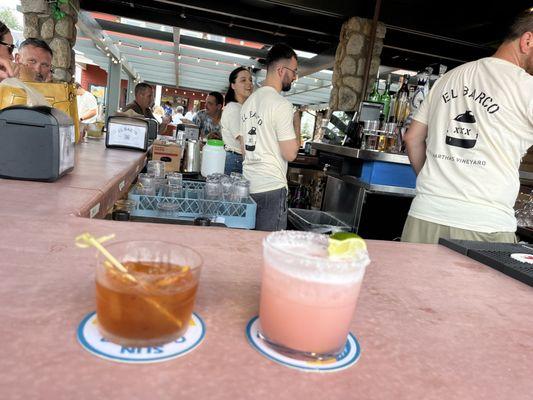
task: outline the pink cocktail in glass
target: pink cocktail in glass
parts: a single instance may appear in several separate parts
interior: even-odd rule
[[[279,351],[295,356],[318,358],[326,358],[333,357],[342,351],[346,342],[350,324],[353,316],[366,266],[369,262],[367,251],[362,249],[355,258],[345,259],[332,259],[327,256],[328,237],[310,232],[281,231],[271,234],[264,241],[264,262],[261,288],[260,311],[260,334],[267,344]]]

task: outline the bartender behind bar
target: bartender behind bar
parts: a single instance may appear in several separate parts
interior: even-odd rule
[[[516,242],[515,232],[517,224],[513,208],[519,189],[518,167],[521,159],[533,142],[533,8],[522,14],[511,27],[509,34],[493,56],[465,64],[451,71],[436,82],[428,97],[422,104],[405,138],[409,158],[417,175],[416,196],[412,203],[402,236],[402,241],[425,243],[437,243],[440,237],[455,239],[495,242]]]

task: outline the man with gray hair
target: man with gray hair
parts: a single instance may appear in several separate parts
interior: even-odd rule
[[[425,243],[436,243],[442,238],[497,242],[515,242],[516,220],[513,208],[520,186],[518,170],[521,158],[533,143],[533,9],[529,9],[517,18],[508,35],[493,56],[467,63],[454,69],[438,80],[421,106],[405,136],[405,141],[410,161],[417,175],[416,196],[412,203],[402,236],[403,241]]]
[[[172,121],[174,124],[180,124],[182,119],[184,118],[183,111],[184,113],[184,107],[182,106],[177,106],[176,108],[176,112],[173,116]]]
[[[52,50],[46,42],[40,39],[32,38],[28,38],[21,43],[19,47],[19,51],[15,56],[15,61],[16,63],[25,65],[32,69],[35,73],[35,80],[43,82],[52,82],[52,60],[53,54]]]

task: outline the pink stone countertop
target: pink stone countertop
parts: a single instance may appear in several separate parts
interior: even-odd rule
[[[87,217],[95,206],[100,210],[95,216],[103,217],[116,200],[126,193],[132,182],[146,162],[146,154],[138,151],[106,149],[104,141],[95,141],[76,145],[76,161],[74,171],[54,182],[41,182],[0,179],[0,215],[36,215],[40,216],[53,215],[79,215]]]
[[[440,246],[368,241],[372,263],[367,270],[352,328],[362,345],[362,356],[357,364],[343,371],[329,374],[304,373],[278,365],[263,357],[248,345],[244,332],[246,324],[258,311],[262,232],[155,224],[119,222],[71,217],[49,218],[6,215],[0,235],[0,342],[2,346],[0,385],[2,399],[193,399],[531,399],[533,388],[533,289],[494,270]],[[76,329],[82,318],[95,308],[94,277],[94,250],[80,250],[73,245],[74,236],[86,231],[98,236],[115,232],[119,240],[158,239],[190,244],[204,256],[204,265],[195,309],[206,322],[207,331],[205,341],[192,352],[178,359],[156,364],[136,365],[120,364],[100,359],[82,349],[76,339]]]

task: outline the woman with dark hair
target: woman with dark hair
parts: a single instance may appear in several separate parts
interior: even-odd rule
[[[253,90],[253,85],[252,76],[249,70],[244,67],[239,67],[231,72],[229,76],[229,87],[225,97],[225,106],[222,113],[221,122],[221,130],[226,152],[225,174],[230,174],[234,172],[242,173],[243,154],[242,147],[242,134],[240,130],[240,113],[242,105],[251,94]]]
[[[14,58],[13,55],[13,51],[15,47],[13,44],[13,37],[8,27],[4,23],[0,21],[0,80],[10,77],[14,75],[11,64]]]

